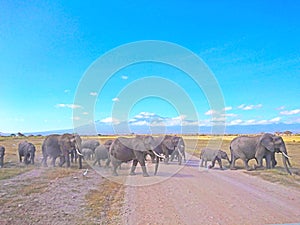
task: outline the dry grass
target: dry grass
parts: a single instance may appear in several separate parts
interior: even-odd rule
[[[86,195],[87,207],[87,216],[94,218],[95,224],[120,224],[120,218],[119,218],[121,210],[124,200],[124,186],[106,179],[104,182],[102,182],[99,188],[90,192]]]

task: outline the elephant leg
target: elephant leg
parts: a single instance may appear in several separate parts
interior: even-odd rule
[[[68,155],[67,153],[65,158],[67,163],[67,167],[70,167],[70,158],[69,153]]]
[[[136,159],[134,159],[132,165],[130,173],[130,175],[136,175],[135,170],[138,163],[138,160]]]
[[[204,161],[205,168],[207,168],[207,159],[204,159],[205,163]]]
[[[147,170],[145,165],[145,161],[140,158],[139,160],[138,158],[138,161],[142,168],[144,178],[145,177],[149,177],[149,173],[148,175]]]
[[[43,166],[45,167],[49,166],[47,164],[47,157],[48,156],[44,155],[42,161]]]
[[[62,167],[65,162],[65,156],[63,155],[64,156],[60,156],[60,162],[59,166]]]
[[[52,166],[55,167],[55,165],[56,157],[53,157],[52,160]]]
[[[271,169],[271,154],[267,154],[265,158],[266,162],[266,167],[267,169]]]
[[[235,170],[236,169],[235,166],[236,157],[232,154],[234,153],[231,153],[231,161],[230,168],[231,170]]]
[[[109,157],[106,161],[105,167],[109,167],[110,162],[111,162],[110,158]],[[120,164],[120,166],[121,166],[121,165]]]
[[[178,155],[178,164],[181,165],[182,163],[182,157],[179,153]]]
[[[271,161],[271,168],[274,168],[277,164],[277,162],[275,158],[275,154],[272,154]]]
[[[111,159],[112,164],[113,168],[112,166],[113,172],[112,170],[113,176],[118,176],[118,175],[117,171],[116,171],[119,166],[120,166],[121,162],[118,160],[114,158]]]
[[[200,167],[203,167],[203,159],[200,159]]]
[[[212,163],[209,167],[209,168],[213,168],[215,165],[216,158],[215,157],[212,161]]]
[[[98,162],[99,165],[99,163],[97,159],[96,159],[93,164],[94,167],[97,162]]]
[[[82,169],[82,156],[78,156],[79,165],[79,169]],[[75,163],[77,161],[75,156]]]
[[[246,159],[242,159],[244,163],[244,165],[247,171],[250,171],[251,169],[249,165],[248,166],[248,161],[250,161]]]
[[[70,158],[71,163],[74,163],[74,151],[72,150],[70,154],[71,157]]]
[[[221,170],[223,170],[222,164],[222,160],[219,158],[217,158],[218,163]]]

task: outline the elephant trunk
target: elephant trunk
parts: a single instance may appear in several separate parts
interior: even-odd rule
[[[282,154],[282,156],[283,164],[287,172],[291,175],[292,174],[287,165],[287,160],[289,165],[290,165],[289,159],[288,158],[283,155],[285,154]]]
[[[291,166],[289,159],[289,156],[288,156],[286,148],[284,142],[283,145],[281,145],[279,149],[282,154],[282,158],[283,164],[285,168],[288,173],[289,174],[291,175],[292,174],[288,167],[288,164],[290,168]]]

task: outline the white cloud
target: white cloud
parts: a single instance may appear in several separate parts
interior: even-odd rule
[[[119,124],[120,122],[118,119],[110,117],[105,118],[99,121],[103,123],[114,124]]]
[[[226,126],[227,124],[228,126],[233,125],[259,125],[270,124],[277,123],[281,121],[281,117],[277,117],[267,120],[266,119],[262,120],[253,120],[255,119],[245,120],[246,121],[239,119],[227,122]]]
[[[231,113],[229,114],[222,114],[222,116],[227,117],[236,117],[237,115],[238,114]]]
[[[226,107],[225,106],[224,111],[226,111],[232,110],[232,107],[230,106]]]
[[[293,110],[287,111],[289,110],[286,110],[279,113],[282,115],[292,115],[299,114],[300,113],[300,109],[297,109]]]
[[[120,101],[119,98],[113,98],[112,101],[115,102],[119,102]]]
[[[214,115],[218,113],[217,111],[213,110],[209,110],[204,114],[207,115]]]
[[[71,90],[68,89],[64,90],[64,93],[70,93],[70,91]]]
[[[244,110],[248,110],[257,109],[262,107],[262,104],[254,105],[247,105],[243,104],[239,106],[238,107],[238,108]]]
[[[93,96],[97,96],[99,94],[96,92],[90,92],[90,95]]]
[[[70,119],[75,120],[77,121],[81,119],[80,117],[73,117]]]
[[[90,113],[86,112],[83,112],[83,115],[88,115]]]
[[[228,125],[238,125],[243,123],[244,122],[240,119],[236,119],[238,120],[234,120],[227,124]]]
[[[59,103],[61,104],[57,104],[56,107],[61,108],[72,108],[70,109],[82,108],[82,106],[74,104],[65,104]]]
[[[123,75],[120,77],[124,80],[127,80],[128,78],[128,76]]]

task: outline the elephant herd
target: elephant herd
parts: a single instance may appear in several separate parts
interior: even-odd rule
[[[28,164],[34,164],[34,161],[36,149],[34,145],[33,144],[26,141],[22,141],[24,142],[19,143],[18,147],[19,161],[22,162],[22,158],[23,158],[23,162],[27,165]],[[5,147],[4,146],[0,146],[0,168],[2,168],[4,164]]]
[[[59,158],[59,166],[63,166],[65,162],[68,168],[71,162],[78,162],[80,170],[82,167],[82,159],[89,160],[94,160],[93,166],[97,164],[101,167],[101,160],[106,160],[105,167],[108,167],[111,162],[113,175],[118,175],[117,170],[122,163],[132,161],[132,166],[129,174],[134,175],[138,162],[142,168],[143,176],[148,177],[145,161],[148,154],[155,165],[155,175],[157,174],[159,162],[162,160],[167,164],[177,158],[179,166],[184,161],[186,161],[185,146],[183,138],[175,135],[167,135],[155,137],[148,135],[137,135],[131,138],[123,137],[118,137],[113,140],[108,140],[103,144],[96,140],[82,140],[78,134],[68,134],[58,135],[54,134],[46,137],[42,145],[42,153],[43,157],[42,162],[43,166],[47,166],[47,159],[51,158],[51,164],[55,167],[56,159]],[[289,168],[291,166],[284,141],[281,137],[268,133],[261,135],[252,137],[246,136],[240,136],[233,139],[230,144],[231,160],[225,151],[220,150],[205,148],[200,152],[200,166],[203,167],[203,162],[207,168],[207,161],[212,161],[212,163],[208,168],[214,167],[216,160],[222,170],[222,159],[228,160],[231,169],[235,169],[235,161],[240,158],[244,163],[245,168],[249,170],[251,169],[248,164],[248,160],[255,159],[257,163],[256,167],[263,167],[263,160],[265,159],[267,169],[276,167],[277,162],[275,159],[275,153],[282,153],[282,161],[287,173],[292,174]],[[35,153],[36,149],[34,145],[26,141],[22,141],[18,147],[19,159],[22,163],[22,156],[24,164],[34,164]],[[0,168],[3,167],[5,148],[0,145]]]
[[[286,147],[282,137],[273,135],[273,134],[266,133],[261,135],[252,137],[248,136],[240,136],[235,138],[231,141],[230,146],[231,159],[229,160],[228,156],[225,151],[220,150],[206,149],[202,149],[200,156],[200,166],[203,166],[203,162],[205,162],[205,168],[207,165],[207,161],[212,161],[212,165],[208,167],[213,168],[217,160],[222,170],[222,164],[221,160],[226,159],[230,165],[230,169],[236,169],[235,162],[238,158],[242,160],[246,169],[251,170],[250,166],[248,164],[249,160],[254,159],[256,160],[257,164],[254,168],[259,168],[263,167],[263,159],[265,159],[267,169],[273,168],[276,166],[277,162],[275,158],[275,153],[282,153],[282,161],[285,168],[288,174],[291,174],[289,167],[291,167]]]

